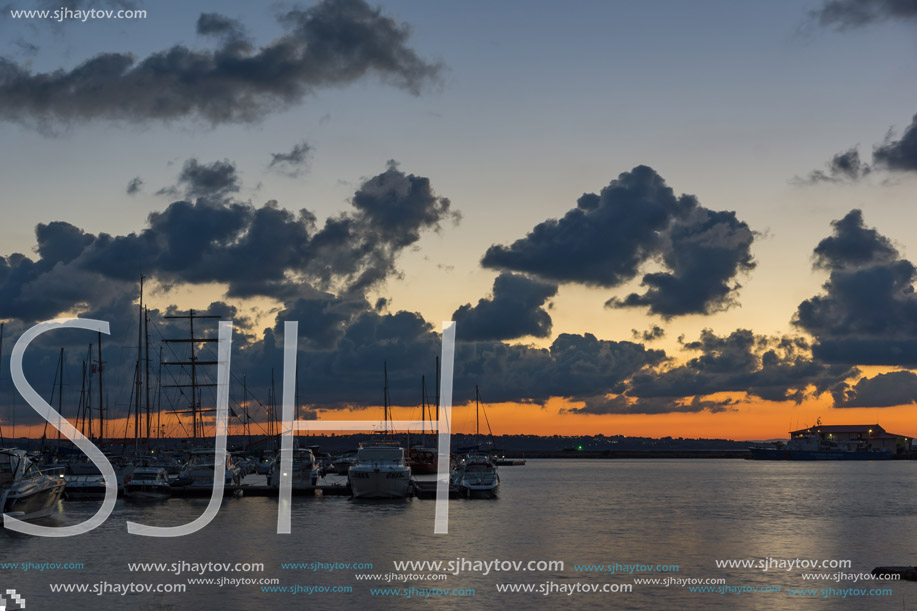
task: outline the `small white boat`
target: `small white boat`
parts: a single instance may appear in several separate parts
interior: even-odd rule
[[[141,500],[155,500],[166,499],[171,496],[171,487],[168,480],[168,474],[165,469],[156,467],[136,468],[125,485],[125,496],[132,499]]]
[[[333,461],[329,469],[329,472],[339,475],[348,475],[350,468],[356,463],[357,451],[352,451],[350,452],[346,452]]]
[[[295,490],[306,490],[315,488],[318,478],[318,471],[312,451],[307,449],[294,449],[292,453],[291,488]],[[267,476],[267,485],[279,489],[281,470],[281,454],[278,453]]]
[[[22,520],[30,520],[48,516],[52,513],[62,496],[66,486],[62,472],[53,475],[49,472],[42,472],[30,459],[25,451],[14,449],[0,449],[0,503],[0,512]]]
[[[64,478],[68,487],[64,497],[74,500],[101,499],[105,497],[105,481],[98,468],[94,463],[90,462],[86,456],[81,456],[73,459],[65,464]],[[130,479],[131,474],[135,468],[134,457],[114,455],[107,453],[105,455],[115,472],[118,490],[119,494],[123,493],[125,481]]]
[[[211,488],[214,480],[215,451],[210,449],[196,449],[191,451],[190,456],[179,477],[179,481],[189,486]],[[241,481],[241,475],[238,469],[234,465],[231,456],[227,451],[225,461],[225,485],[239,485]]]
[[[65,474],[64,479],[66,484],[65,497],[68,500],[85,500],[104,499],[106,492],[106,484],[103,476],[98,474],[92,475],[75,475]]]
[[[354,498],[374,499],[395,498],[404,498],[410,496],[412,489],[411,470],[405,462],[404,449],[398,446],[377,444],[358,449],[356,464],[350,467],[348,476],[352,492]]]
[[[455,465],[452,472],[451,483],[459,489],[460,494],[467,497],[488,498],[496,498],[499,492],[500,480],[496,465],[491,456],[482,454],[473,454],[462,457]]]

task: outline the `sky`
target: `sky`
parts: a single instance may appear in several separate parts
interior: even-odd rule
[[[67,315],[111,320],[113,334],[104,342],[110,421],[126,416],[136,362],[139,276],[146,276],[144,303],[151,308],[152,376],[157,389],[159,340],[188,333],[179,320],[161,318],[193,308],[235,321],[234,406],[263,424],[272,369],[281,370],[282,321],[300,320],[300,410],[305,417],[366,418],[381,410],[384,363],[401,417],[418,417],[422,374],[431,399],[441,321],[456,320],[456,426],[469,431],[475,384],[488,405],[495,433],[643,435],[767,439],[810,423],[876,423],[910,436],[917,390],[917,314],[913,196],[917,169],[916,3],[912,0],[828,0],[766,3],[700,2],[457,3],[332,1],[292,3],[11,0],[0,15],[0,170],[3,179],[0,266],[0,320],[5,321],[0,381],[1,423],[34,433],[37,422],[10,388],[8,354],[13,341],[33,323]],[[27,355],[27,371],[41,393],[52,393],[60,347],[65,348],[64,414],[76,414],[90,336],[68,331],[36,343]],[[147,11],[135,19],[13,17],[20,9]],[[179,409],[188,399],[167,394],[163,404]],[[243,376],[252,395],[245,401],[238,387]],[[171,435],[186,425],[169,416]]]

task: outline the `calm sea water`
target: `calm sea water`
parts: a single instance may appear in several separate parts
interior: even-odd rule
[[[716,559],[828,559],[853,561],[846,573],[868,573],[877,565],[917,565],[917,461],[846,463],[792,463],[731,460],[531,460],[527,466],[501,468],[502,492],[498,500],[452,500],[448,535],[433,535],[434,501],[358,502],[343,497],[293,498],[292,535],[276,535],[277,500],[265,498],[225,499],[218,517],[198,534],[172,539],[150,539],[126,534],[125,520],[165,526],[187,522],[201,514],[207,499],[174,499],[151,506],[120,502],[108,523],[88,534],[68,539],[39,539],[1,530],[2,562],[83,563],[84,570],[3,571],[3,589],[15,588],[32,609],[132,608],[139,609],[255,609],[270,606],[320,606],[325,609],[404,608],[468,609],[494,605],[516,608],[729,609],[917,609],[917,582],[804,581],[798,571],[716,568]],[[259,585],[226,586],[192,585],[182,594],[52,594],[48,583],[187,583],[188,574],[129,572],[128,562],[265,563],[264,573],[212,573],[205,577],[277,578],[283,586],[352,586],[350,593],[265,593]],[[729,586],[779,586],[782,592],[698,593],[679,586],[635,585],[631,594],[497,593],[496,583],[570,584],[634,583],[630,575],[575,571],[574,564],[678,565],[680,571],[662,574],[641,573],[635,577],[724,578]],[[465,573],[443,581],[371,582],[356,580],[355,573],[394,573],[393,560],[457,560],[563,560],[564,571]],[[373,597],[369,587],[475,589],[475,597]],[[787,588],[864,589],[892,588],[893,596],[791,597]],[[68,524],[87,518],[98,505],[90,502],[65,502],[48,524]],[[280,563],[372,563],[373,570],[283,570]]]

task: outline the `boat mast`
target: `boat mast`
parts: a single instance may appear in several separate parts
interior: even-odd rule
[[[138,453],[138,448],[140,433],[141,411],[141,400],[142,380],[141,375],[142,359],[143,337],[143,288],[144,276],[140,275],[140,287],[138,311],[138,337],[137,356],[135,372],[135,399],[134,404],[135,418],[134,426],[135,448],[135,454]]]
[[[248,409],[247,390],[247,375],[243,374],[243,407],[245,416],[244,433],[246,437],[246,449],[250,448],[250,417]]]
[[[77,418],[77,427],[81,432],[85,434],[86,408],[86,361],[82,360],[82,368],[81,387]]]
[[[421,410],[422,419],[421,447],[425,447],[425,415],[426,411],[425,394],[425,377],[426,376],[422,375],[422,412]]]
[[[147,449],[149,449],[151,426],[151,411],[150,388],[150,370],[149,347],[149,317],[148,308],[144,308],[144,330],[145,362],[145,384],[146,390],[145,394],[146,410],[146,441]]]
[[[272,367],[271,378],[271,411],[269,425],[269,430],[271,438],[272,447],[272,451],[276,452],[276,441],[274,437],[275,429],[276,410],[275,399],[275,387],[274,370]]]
[[[203,430],[203,425],[199,422],[201,409],[198,397],[198,389],[204,387],[215,387],[216,383],[206,383],[202,384],[197,382],[197,367],[201,365],[217,365],[219,361],[200,361],[195,352],[195,344],[207,342],[218,342],[218,338],[195,338],[193,325],[194,319],[220,319],[220,315],[195,315],[191,308],[188,315],[174,315],[164,316],[165,319],[189,319],[190,336],[186,339],[166,339],[162,341],[169,343],[188,343],[190,347],[190,360],[186,362],[167,362],[166,365],[190,366],[191,384],[181,384],[167,385],[166,388],[191,388],[191,401],[190,410],[176,411],[170,412],[175,414],[192,413],[193,438],[196,440],[199,436],[199,429]]]
[[[159,356],[159,364],[157,378],[157,439],[161,439],[162,428],[161,421],[161,411],[162,403],[161,405],[162,391],[162,359],[163,347],[160,343]]]
[[[98,362],[99,384],[99,406],[100,438],[100,442],[104,441],[105,431],[105,426],[103,402],[103,372],[102,349],[102,336],[101,331],[98,334]]]
[[[387,375],[387,361],[384,361],[384,412],[385,432],[385,436],[388,437],[389,433],[389,395]]]
[[[62,416],[62,388],[64,353],[64,349],[63,346],[60,350],[60,364],[58,384],[58,429],[57,444],[55,453],[59,454],[61,438],[61,433],[60,428]]]
[[[480,407],[479,390],[477,385],[475,386],[476,404],[476,436],[478,439],[478,443],[480,446]]]
[[[91,441],[93,437],[92,397],[92,347],[93,347],[91,342],[88,346],[88,350],[87,357],[89,365],[89,372],[86,398],[84,406],[84,410],[88,419],[88,437]]]

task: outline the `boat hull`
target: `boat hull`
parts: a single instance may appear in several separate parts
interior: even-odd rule
[[[65,476],[66,486],[64,494],[65,498],[69,500],[84,500],[101,499],[105,497],[107,488],[103,477],[99,475],[94,476],[78,475],[73,476]]]
[[[21,520],[30,520],[45,517],[52,513],[61,499],[65,489],[64,481],[60,481],[23,489],[14,495],[8,495],[4,501],[2,510],[4,514],[10,514]]]
[[[138,484],[128,483],[125,489],[125,497],[135,500],[161,500],[171,498],[171,488],[168,486],[149,484]]]
[[[461,495],[470,498],[476,498],[493,499],[498,498],[499,492],[499,482],[498,484],[481,486],[462,484],[458,486]]]
[[[382,499],[405,498],[411,495],[411,473],[409,469],[384,470],[366,470],[354,465],[349,472],[349,479],[353,497],[361,499]]]
[[[304,473],[294,473],[291,479],[291,490],[310,490],[315,488],[317,484],[318,475],[316,471]],[[274,488],[280,488],[279,474],[273,470],[268,477],[267,485]]]

